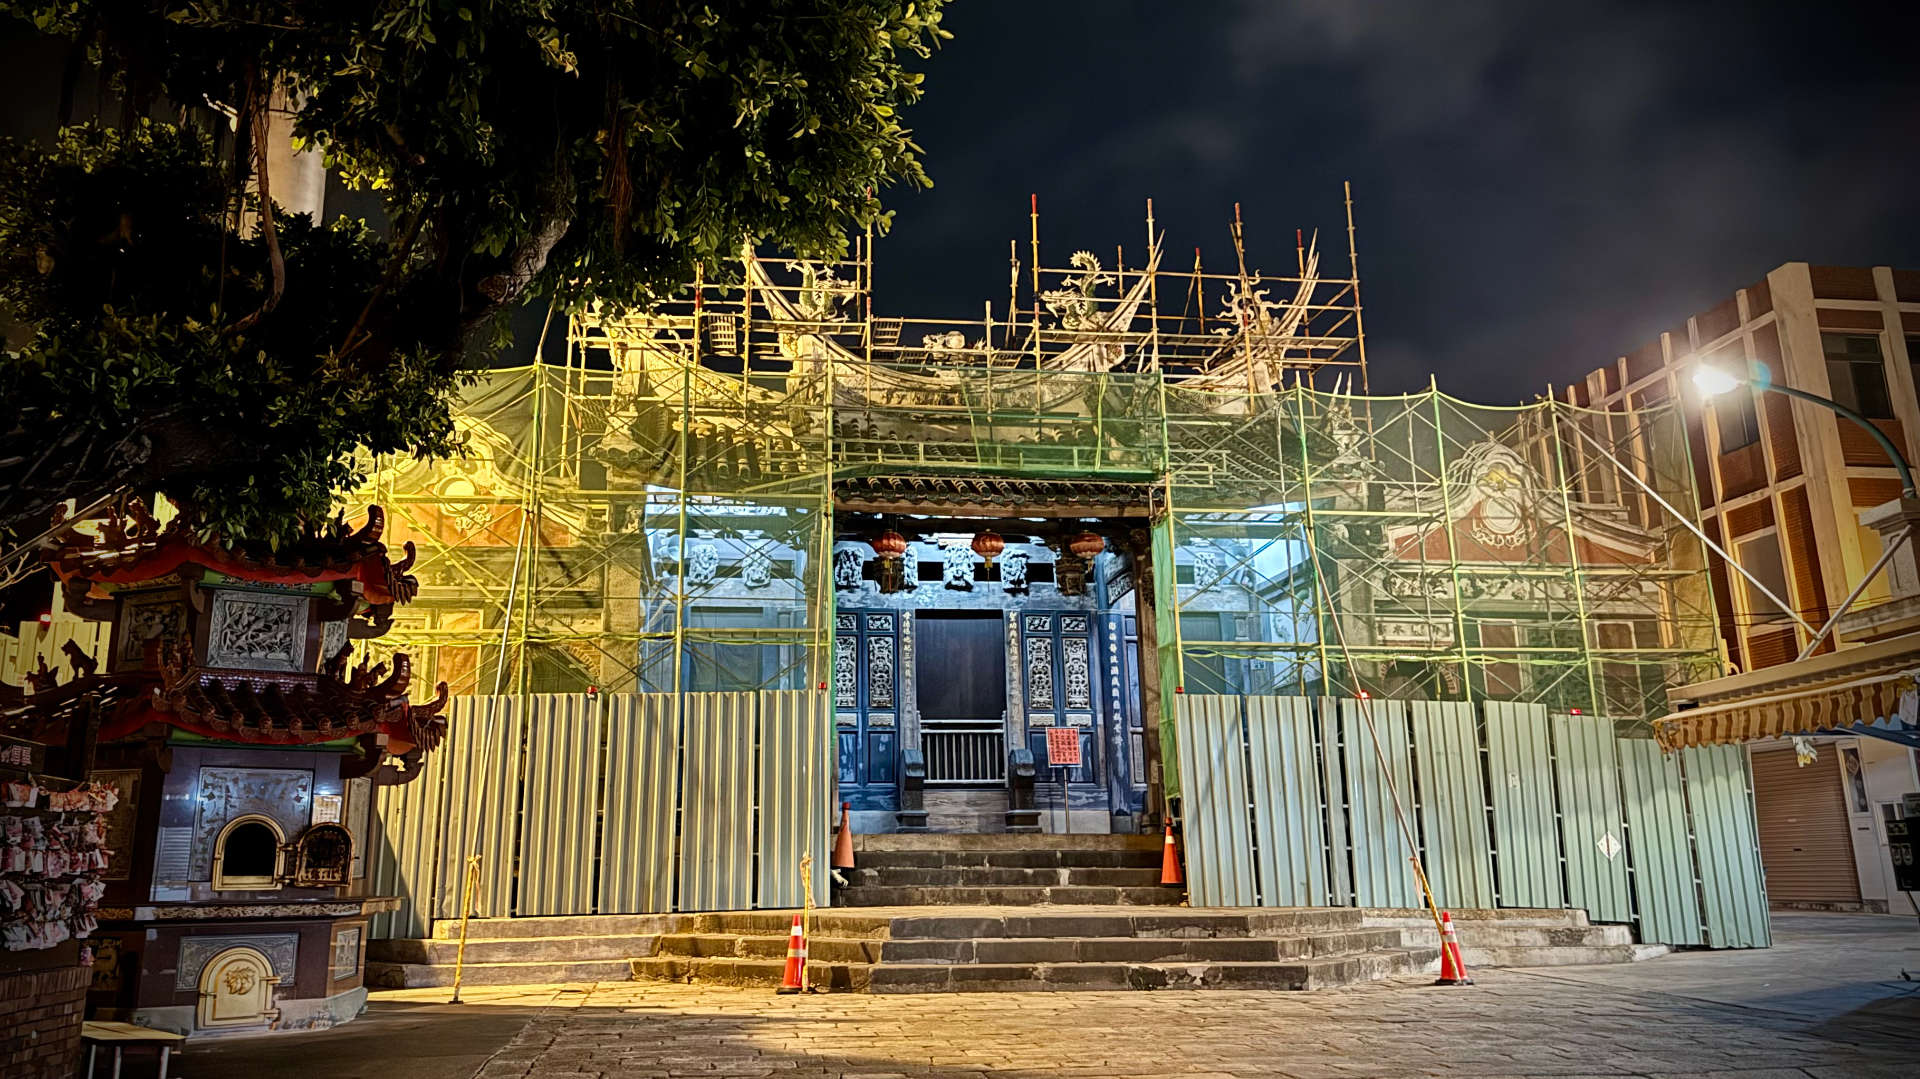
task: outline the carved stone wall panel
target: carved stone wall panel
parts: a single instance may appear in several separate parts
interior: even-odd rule
[[[1091,710],[1091,664],[1089,637],[1067,636],[1061,638],[1062,652],[1062,681],[1064,692],[1064,707],[1069,710]]]
[[[272,934],[190,936],[181,940],[175,982],[175,990],[188,991],[197,989],[201,975],[207,963],[218,954],[234,947],[252,947],[268,958],[279,986],[292,986],[294,982],[299,937],[296,933]]]
[[[857,664],[858,637],[851,635],[837,635],[835,639],[834,660],[834,691],[835,707],[839,709],[850,709],[858,706]],[[852,616],[842,616],[847,622],[852,623]]]
[[[243,592],[224,589],[213,592],[207,642],[207,665],[216,667],[292,672],[304,670],[310,597]]]
[[[1026,700],[1033,709],[1052,709],[1055,703],[1052,641],[1050,637],[1031,636],[1026,638],[1024,648],[1025,652]]]
[[[141,771],[137,769],[92,771],[88,777],[91,781],[112,786],[119,795],[117,806],[103,817],[104,835],[102,845],[113,853],[101,875],[104,880],[130,880],[131,869],[136,858],[135,839],[139,802]]]
[[[344,620],[323,622],[322,626],[320,659],[324,662],[340,652],[349,643],[348,622]]]
[[[307,770],[206,767],[200,769],[197,790],[198,813],[192,841],[191,865],[194,881],[210,881],[213,847],[224,824],[239,817],[256,814],[270,818],[278,824],[287,842],[304,830],[311,820],[313,773]]]
[[[870,707],[876,709],[891,709],[895,706],[895,641],[891,635],[869,637],[867,641],[868,655],[868,695]]]
[[[157,638],[164,643],[180,639],[187,631],[187,609],[176,588],[162,592],[128,596],[122,601],[118,629],[120,636],[116,658],[116,669],[137,669],[142,666],[146,641]]]

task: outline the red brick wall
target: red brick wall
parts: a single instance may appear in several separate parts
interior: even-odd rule
[[[10,1079],[68,1079],[77,1073],[81,1047],[80,1037],[85,993],[90,979],[90,971],[77,965],[30,972],[0,974],[0,1074]]]

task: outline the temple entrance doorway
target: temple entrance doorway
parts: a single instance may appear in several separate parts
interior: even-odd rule
[[[1119,520],[841,513],[836,514],[833,686],[841,799],[851,804],[857,833],[889,832],[918,826],[913,814],[901,815],[903,789],[924,800],[928,829],[948,832],[998,832],[1021,803],[1038,809],[1043,832],[1135,831],[1147,793],[1135,576],[1144,553],[1137,526]],[[1073,728],[1080,742],[1080,764],[1069,768],[1049,767],[1048,731]]]

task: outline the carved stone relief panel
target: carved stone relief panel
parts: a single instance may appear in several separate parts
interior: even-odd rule
[[[207,643],[208,666],[262,670],[297,672],[305,668],[309,597],[303,596],[253,593],[222,589],[213,593]]]
[[[217,954],[233,947],[251,947],[265,955],[271,964],[278,986],[294,985],[298,942],[297,933],[191,936],[181,941],[176,972],[175,989],[184,991],[196,989],[207,962]]]
[[[834,662],[835,708],[848,709],[857,707],[857,658],[858,638],[852,635],[838,635],[835,639]],[[851,616],[843,616],[849,622],[853,621]]]
[[[142,666],[146,641],[157,638],[164,643],[176,640],[185,634],[187,626],[187,608],[176,589],[161,592],[128,596],[122,602],[119,622],[120,642],[115,665],[117,669],[136,669]]]
[[[198,814],[192,841],[191,863],[194,882],[211,880],[213,847],[223,826],[232,819],[252,814],[269,817],[279,825],[284,839],[288,841],[305,829],[311,820],[313,773],[307,770],[206,767],[200,769],[197,796]]]
[[[878,709],[892,709],[895,705],[895,641],[891,635],[869,637],[867,641],[868,651],[868,694],[870,707]]]
[[[1009,592],[1024,591],[1028,586],[1028,572],[1030,557],[1025,550],[1009,549],[1001,558],[1001,582],[1004,589]]]
[[[974,587],[975,556],[969,548],[956,544],[942,546],[939,551],[942,564],[943,586],[948,589],[968,591]]]
[[[1026,697],[1031,708],[1051,710],[1054,706],[1054,674],[1052,650],[1052,641],[1050,637],[1029,636],[1025,641],[1025,670],[1027,690]]]
[[[833,553],[833,576],[836,589],[845,590],[855,590],[861,587],[863,579],[864,558],[858,551],[851,548],[841,548]]]
[[[711,584],[716,580],[719,563],[719,551],[716,544],[709,542],[695,542],[690,545],[686,557],[687,565],[685,573],[685,583],[702,585]]]
[[[1064,707],[1069,710],[1091,710],[1091,678],[1089,638],[1065,635],[1061,640],[1062,650],[1062,680],[1064,691]]]
[[[103,846],[113,853],[106,868],[100,874],[104,880],[129,880],[135,859],[135,832],[138,812],[141,771],[137,769],[92,771],[88,777],[91,781],[112,786],[119,795],[119,800],[114,809],[103,817],[104,833]]]
[[[338,654],[349,643],[348,621],[344,620],[322,622],[321,648],[320,657],[323,662]]]

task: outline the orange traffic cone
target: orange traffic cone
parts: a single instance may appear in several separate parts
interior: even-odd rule
[[[1442,911],[1441,916],[1441,971],[1435,985],[1449,986],[1472,985],[1472,979],[1468,976],[1461,953],[1456,933],[1449,913]]]
[[[789,948],[781,986],[776,990],[780,994],[802,993],[805,989],[807,950],[801,913],[795,912],[791,929]]]
[[[1179,885],[1184,883],[1182,871],[1170,823],[1166,827],[1163,850],[1162,885]]]
[[[849,869],[854,867],[855,863],[850,826],[850,803],[842,802],[842,813],[832,859],[832,867],[836,869]]]

